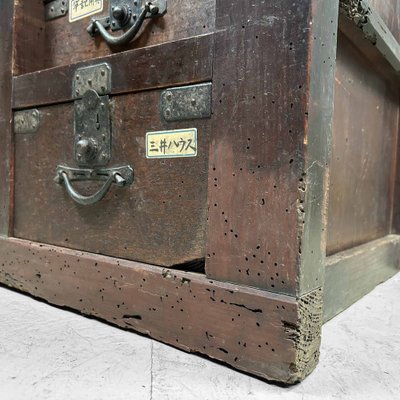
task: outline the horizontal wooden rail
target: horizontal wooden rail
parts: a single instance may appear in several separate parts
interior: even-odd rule
[[[324,298],[324,323],[347,308],[365,295],[378,285],[388,279],[399,271],[400,261],[400,235],[389,235],[380,239],[371,242],[336,254],[327,258],[325,275]]]
[[[369,3],[367,0],[340,0],[340,9],[339,28],[366,57],[385,75],[399,83],[400,83],[400,45],[378,13]]]
[[[213,33],[202,36],[125,52],[101,58],[35,72],[14,77],[13,82],[13,109],[19,109],[65,102],[72,100],[72,84],[74,73],[77,68],[107,62],[112,67],[112,94],[127,93],[191,83],[208,81],[212,79],[212,67]]]

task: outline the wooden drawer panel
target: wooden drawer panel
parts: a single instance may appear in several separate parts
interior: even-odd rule
[[[40,108],[42,119],[39,131],[34,134],[16,134],[15,201],[15,236],[21,238],[135,260],[143,261],[152,264],[168,266],[204,258],[207,211],[207,184],[208,148],[210,133],[210,119],[172,123],[162,122],[159,111],[160,90],[112,97],[112,159],[109,166],[130,164],[134,169],[135,177],[133,185],[123,188],[112,188],[105,199],[95,205],[82,207],[71,200],[63,187],[52,181],[58,164],[73,166],[74,118],[72,103]],[[185,128],[198,128],[198,156],[189,158],[146,160],[145,141],[146,132]],[[93,193],[98,189],[99,183],[81,182],[74,184],[83,192]]]

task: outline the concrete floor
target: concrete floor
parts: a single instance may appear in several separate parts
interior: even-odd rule
[[[11,291],[0,288],[0,400],[67,400],[72,399],[83,400],[189,400],[194,399],[209,400],[216,399],[220,400],[329,399],[370,400],[400,399],[400,274],[380,286],[358,303],[324,326],[320,362],[315,372],[301,384],[287,388],[278,387],[253,378],[194,355],[187,354],[151,340],[69,312],[52,307]]]

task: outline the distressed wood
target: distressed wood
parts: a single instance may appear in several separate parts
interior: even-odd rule
[[[328,214],[328,231],[327,254],[332,254],[382,237],[390,233],[393,204],[394,176],[396,169],[396,146],[399,129],[399,108],[398,95],[392,93],[391,84],[378,74],[371,63],[364,57],[344,35],[339,34],[335,90],[335,104],[332,145],[331,172]]]
[[[99,35],[93,39],[86,31],[92,17],[96,18],[108,15],[108,0],[104,0],[104,12],[71,23],[68,22],[68,18],[59,18],[45,23],[45,41],[44,45],[45,55],[41,60],[42,65],[40,69],[45,69],[66,64],[75,63],[94,58],[104,57],[111,54],[123,52],[133,49],[143,48],[203,35],[214,31],[215,19],[215,0],[190,1],[184,0],[178,0],[168,1],[168,11],[162,18],[150,19],[145,21],[135,40],[126,45],[110,48]],[[121,31],[111,33],[116,36],[120,35]],[[29,3],[33,0],[24,0],[24,3]]]
[[[23,74],[43,68],[43,62],[45,55],[45,32],[44,9],[43,0],[31,0],[27,1],[21,0],[14,1],[15,12],[14,35],[13,75]]]
[[[367,0],[341,0],[340,5],[340,14],[341,16],[339,25],[341,30],[365,55],[369,59],[373,62],[375,68],[388,77],[398,86],[400,81],[400,45],[376,10],[371,6]]]
[[[396,274],[400,269],[400,236],[396,235],[389,235],[382,238],[354,248],[336,254],[327,258],[325,277],[323,318],[325,322],[337,315],[369,292],[376,286]]]
[[[112,158],[109,165],[131,165],[135,176],[133,185],[123,188],[113,188],[103,201],[89,207],[76,204],[68,195],[63,185],[53,182],[57,165],[76,166],[73,158],[74,132],[74,103],[39,108],[41,115],[40,129],[33,135],[16,134],[15,207],[15,236],[40,242],[53,244],[165,266],[177,265],[205,258],[205,241],[207,218],[207,178],[210,119],[168,123],[160,118],[159,109],[161,90],[112,97]],[[146,160],[145,138],[146,132],[188,128],[188,126],[198,127],[198,157]],[[99,183],[74,183],[83,193],[90,194],[98,191]],[[51,221],[43,226],[43,220]],[[85,240],[81,238],[85,231]],[[25,201],[30,198],[29,204]]]
[[[13,83],[13,108],[17,109],[49,104],[64,102],[72,100],[72,84],[74,73],[79,67],[107,62],[112,67],[112,94],[116,94],[160,88],[168,86],[179,86],[185,84],[201,82],[211,80],[212,74],[212,55],[213,35],[205,35],[172,43],[148,48],[129,51],[102,58],[55,68],[15,77]]]
[[[0,249],[2,256],[2,263],[0,267],[0,281],[8,286],[24,291],[60,306],[67,306],[80,311],[84,314],[95,316],[127,329],[132,329],[184,350],[201,353],[225,362],[239,369],[269,379],[292,383],[304,378],[317,364],[319,349],[319,330],[321,322],[321,291],[317,290],[299,301],[291,297],[209,280],[202,275],[158,268],[133,262],[15,239],[0,239]]]
[[[206,270],[209,277],[241,283],[274,291],[293,294],[305,293],[323,284],[325,190],[332,107],[332,91],[336,41],[338,5],[330,1],[317,1],[243,2],[236,7],[231,7],[232,1],[219,1],[217,8],[217,31],[215,40],[213,139],[211,143],[209,179],[209,228]],[[289,15],[287,9],[296,9]]]
[[[11,81],[12,70],[13,34],[13,28],[12,24],[13,18],[13,1],[10,0],[0,1],[0,25],[3,29],[1,35],[3,44],[0,47],[0,235],[8,235],[12,227],[12,219],[13,215],[12,210],[13,203],[12,198],[13,164],[14,163],[13,150],[13,139],[11,121],[12,123],[11,102],[11,92],[12,88]]]
[[[368,0],[370,5],[378,14],[398,42],[400,42],[400,0],[392,0],[388,1],[376,0]]]

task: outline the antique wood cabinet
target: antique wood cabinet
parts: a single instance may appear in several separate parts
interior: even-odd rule
[[[48,301],[144,334],[187,351],[200,353],[262,378],[287,383],[299,382],[314,369],[318,361],[321,325],[398,270],[400,253],[398,171],[400,36],[400,0],[152,0],[4,0],[0,2],[0,264],[0,283]]]

